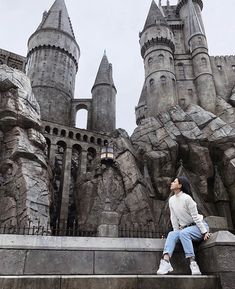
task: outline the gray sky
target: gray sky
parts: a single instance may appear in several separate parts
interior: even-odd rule
[[[144,72],[142,59],[140,53],[138,34],[142,29],[148,13],[150,5],[152,0],[85,0],[65,0],[72,23],[76,38],[81,50],[81,55],[77,77],[75,97],[84,98],[91,98],[90,90],[94,82],[95,78],[103,53],[106,48],[108,59],[113,65],[114,80],[117,90],[117,126],[126,129],[130,135],[135,127],[135,114],[134,109],[138,102],[144,79]],[[1,13],[0,22],[0,47],[25,56],[27,52],[27,41],[29,37],[35,30],[40,23],[43,11],[49,9],[55,0],[0,0]],[[208,40],[210,55],[228,55],[235,54],[235,24],[234,20],[235,0],[204,0],[203,18]],[[175,4],[178,0],[170,0],[171,4]],[[162,0],[164,6],[167,0]]]

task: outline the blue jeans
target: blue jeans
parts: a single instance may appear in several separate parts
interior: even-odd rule
[[[198,227],[195,225],[194,226],[190,226],[183,229],[182,230],[174,231],[169,232],[165,244],[163,254],[167,254],[171,257],[174,251],[176,243],[180,240],[181,243],[183,247],[185,253],[185,257],[187,258],[191,257],[195,257],[194,249],[192,241],[199,241],[203,239],[203,235],[200,231]],[[204,222],[205,225],[208,231],[209,231],[208,223]]]

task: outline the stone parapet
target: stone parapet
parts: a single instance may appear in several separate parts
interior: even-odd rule
[[[0,258],[5,261],[0,263],[0,275],[33,275],[37,274],[44,275],[58,275],[91,274],[96,275],[103,274],[107,275],[130,274],[156,274],[165,241],[160,239],[121,238],[63,237],[39,236],[1,235],[0,236]],[[172,260],[175,274],[190,274],[188,264],[185,259],[181,248],[179,246],[176,251]]]

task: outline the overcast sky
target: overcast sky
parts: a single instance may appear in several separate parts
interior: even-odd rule
[[[144,70],[138,41],[139,39],[138,34],[142,29],[148,13],[150,5],[152,0],[65,0],[72,23],[76,38],[81,50],[81,57],[79,63],[79,70],[77,76],[75,98],[91,98],[91,89],[105,48],[106,49],[108,58],[113,65],[114,80],[117,90],[117,126],[126,129],[130,135],[135,127],[135,113],[134,109],[137,104],[144,81]],[[0,0],[0,7],[1,11],[0,22],[0,48],[8,50],[26,56],[27,50],[27,41],[30,35],[35,31],[41,20],[43,11],[49,9],[55,0]],[[210,55],[228,55],[235,54],[235,23],[234,18],[235,4],[235,0],[204,0],[203,18],[208,40]],[[178,0],[170,0],[171,4],[175,4]],[[164,6],[167,0],[162,0]]]

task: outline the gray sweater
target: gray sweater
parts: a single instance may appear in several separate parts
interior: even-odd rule
[[[207,230],[203,221],[203,216],[198,213],[197,206],[196,202],[192,199],[192,197],[187,194],[180,192],[180,193],[171,197],[170,197],[169,201],[170,213],[171,221],[174,231],[180,229],[180,226],[186,226],[192,223],[196,224],[200,230],[202,234],[206,234]]]

